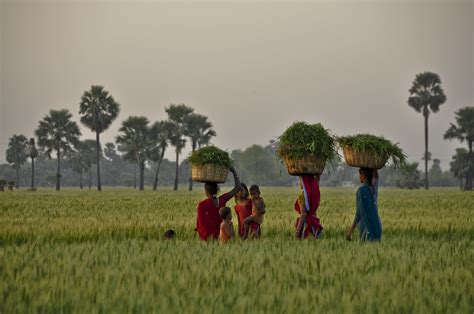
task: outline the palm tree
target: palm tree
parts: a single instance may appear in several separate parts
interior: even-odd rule
[[[186,139],[182,137],[184,136],[184,131],[178,126],[174,124],[173,125],[170,138],[170,143],[175,149],[175,157],[176,155],[175,164],[175,174],[174,187],[174,191],[178,191],[179,177],[179,156],[184,148],[186,144]]]
[[[90,190],[92,186],[92,172],[93,166],[97,161],[97,142],[94,140],[88,139],[83,141],[82,142],[82,153],[86,167],[89,172],[89,181],[88,186]],[[103,157],[103,155],[101,145],[99,145],[99,159]]]
[[[118,146],[118,150],[123,153],[123,158],[127,160],[132,161],[139,165],[139,190],[144,190],[144,175],[145,163],[148,157],[149,159],[150,145],[150,131],[148,126],[149,122],[146,117],[131,116],[127,120],[123,121],[121,128],[119,130],[119,134],[116,139]]]
[[[210,131],[206,132],[199,138],[198,143],[198,148],[209,145],[212,138],[213,137],[214,137],[217,135],[215,131],[213,130],[208,130]]]
[[[213,136],[216,136],[216,132],[212,128],[213,126],[211,122],[209,122],[207,117],[199,114],[191,113],[185,117],[184,123],[185,123],[186,136],[190,139],[192,147],[192,152],[194,152],[199,146],[208,144]],[[192,191],[193,185],[193,181],[190,175],[189,182],[189,191]]]
[[[438,74],[430,72],[425,72],[416,75],[413,85],[409,91],[410,95],[408,101],[409,106],[415,109],[416,112],[422,113],[424,118],[425,138],[425,189],[429,189],[428,176],[428,119],[431,112],[435,113],[439,111],[439,106],[446,102],[446,97],[441,86],[441,81]]]
[[[39,154],[35,144],[35,140],[36,139],[32,138],[27,142],[25,142],[25,153],[31,160],[31,190],[35,190],[35,166],[34,162],[38,155]]]
[[[412,163],[407,163],[400,167],[400,178],[398,179],[397,186],[403,189],[405,188],[410,189],[417,189],[419,188],[420,176],[418,169],[418,164],[419,163],[416,162]]]
[[[108,161],[106,170],[109,174],[112,182],[113,187],[117,186],[116,185],[117,179],[120,179],[120,176],[124,166],[122,158],[117,154],[115,145],[114,144],[109,142],[110,143],[106,143],[104,150],[104,154]]]
[[[474,161],[473,158],[474,129],[474,107],[466,107],[461,109],[456,112],[456,125],[452,123],[449,128],[444,135],[444,139],[452,140],[453,139],[458,139],[461,143],[466,141],[468,146],[468,168],[466,184],[464,188],[466,190],[472,190],[473,187],[472,184],[474,174],[472,165]]]
[[[150,159],[157,163],[156,168],[153,186],[153,190],[156,191],[158,184],[158,178],[160,169],[168,143],[173,126],[171,122],[167,121],[158,121],[153,124],[150,129],[150,139],[153,144],[150,154]]]
[[[83,174],[87,169],[88,171],[88,166],[85,160],[84,154],[84,150],[82,146],[84,145],[82,141],[78,146],[76,151],[74,151],[70,152],[67,161],[73,172],[77,173],[79,176],[79,183],[80,189],[83,189]]]
[[[109,128],[112,123],[117,117],[119,113],[120,106],[103,86],[99,86],[93,85],[89,91],[85,91],[81,99],[79,113],[81,116],[80,122],[96,133],[96,149],[97,181],[97,185],[98,191],[101,191],[100,160],[100,134]]]
[[[456,150],[456,154],[452,157],[452,161],[450,163],[450,170],[455,178],[458,178],[460,181],[460,187],[462,190],[467,184],[469,173],[468,164],[469,166],[469,155],[468,151],[464,148],[457,148]],[[463,180],[466,179],[466,185],[465,184],[463,188]]]
[[[95,152],[96,148],[96,141],[94,140],[89,139],[82,141],[77,145],[76,150],[70,153],[70,156],[68,156],[68,161],[73,171],[79,174],[80,184],[80,188],[83,188],[82,180],[82,176],[85,171],[89,171],[89,190],[92,186],[92,166],[96,160]],[[99,151],[102,158],[102,150],[101,147]]]
[[[116,148],[114,144],[109,142],[105,144],[104,155],[110,160],[115,160],[118,156],[116,153]]]
[[[68,110],[64,109],[62,110],[50,110],[48,115],[46,115],[39,123],[39,127],[35,130],[35,134],[38,139],[38,145],[45,150],[46,155],[50,158],[53,151],[56,151],[57,163],[56,186],[56,190],[60,191],[60,183],[61,173],[60,169],[61,159],[61,151],[66,154],[73,150],[79,143],[79,138],[81,134],[77,123],[71,120],[72,115]]]
[[[182,104],[178,105],[172,104],[164,110],[167,112],[169,120],[172,124],[170,135],[170,144],[175,147],[176,159],[175,172],[174,191],[178,190],[179,178],[179,156],[186,144],[186,140],[184,137],[186,133],[185,118],[192,113],[193,113],[194,109]]]
[[[15,169],[16,173],[16,183],[15,185],[17,189],[19,188],[20,174],[19,176],[21,166],[25,163],[27,159],[27,155],[25,153],[24,144],[28,139],[23,135],[13,135],[9,140],[8,148],[6,151],[6,159],[9,164]]]

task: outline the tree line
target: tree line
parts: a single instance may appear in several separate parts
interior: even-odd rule
[[[285,166],[277,158],[275,152],[275,141],[271,141],[267,146],[254,145],[242,150],[232,150],[231,155],[242,181],[248,183],[257,183],[263,186],[291,186],[297,184],[297,180],[287,174]],[[100,152],[101,164],[101,179],[103,185],[113,187],[117,186],[135,188],[139,189],[139,167],[137,163],[124,159],[114,143],[106,143]],[[95,169],[95,140],[85,140],[86,144],[81,150],[81,158],[74,154],[70,157],[64,157],[61,163],[61,186],[87,188],[91,188],[97,184],[97,173]],[[381,170],[380,182],[381,186],[415,189],[424,185],[423,172],[418,171],[418,163],[404,165],[400,170],[387,167]],[[357,169],[346,165],[341,158],[328,164],[322,176],[321,185],[330,187],[353,186],[358,184],[358,174]],[[158,187],[158,182],[164,186],[173,186],[175,181],[176,163],[163,157],[157,179],[157,162],[147,162],[143,172],[144,186]],[[54,188],[56,184],[56,160],[48,158],[45,154],[40,152],[35,159],[36,186]],[[454,176],[451,171],[442,171],[440,160],[434,159],[428,174],[432,186],[459,186],[461,181]],[[178,181],[182,183],[188,183],[190,168],[185,157],[178,165]],[[19,170],[20,182],[24,187],[31,182],[28,178],[31,174],[31,162],[27,161]],[[6,164],[0,166],[0,177],[15,181],[16,170]]]
[[[83,176],[88,177],[89,188],[95,182],[98,190],[102,190],[103,172],[105,168],[107,185],[121,185],[130,186],[133,178],[133,185],[142,191],[146,185],[151,185],[155,191],[160,181],[164,184],[172,184],[175,191],[181,182],[187,182],[189,191],[194,187],[186,160],[180,162],[180,157],[188,142],[192,151],[209,144],[216,133],[212,124],[206,116],[194,112],[193,108],[183,104],[171,104],[165,108],[167,119],[151,122],[145,116],[131,116],[124,120],[114,143],[107,143],[102,147],[100,137],[111,125],[119,115],[120,105],[103,86],[94,85],[82,95],[79,104],[80,123],[95,133],[95,140],[81,140],[81,131],[68,110],[51,110],[43,118],[34,132],[35,138],[28,139],[23,135],[14,135],[9,139],[6,160],[15,172],[15,184],[19,189],[24,164],[29,160],[31,167],[30,189],[35,189],[35,172],[40,178],[42,186],[49,186],[54,180],[55,190],[60,190],[62,180],[68,179],[66,185],[84,187]],[[438,112],[440,107],[447,99],[441,86],[440,76],[435,73],[425,72],[417,75],[409,92],[408,105],[423,114],[425,135],[424,172],[418,171],[418,163],[408,163],[398,170],[388,169],[381,170],[388,175],[383,180],[385,185],[407,188],[419,188],[421,184],[428,188],[430,179],[433,185],[459,185],[466,190],[472,190],[473,171],[474,107],[465,107],[456,112],[455,123],[451,123],[443,138],[447,140],[456,140],[467,143],[467,148],[458,148],[450,163],[450,173],[442,172],[439,159],[433,159],[432,168],[428,170],[428,163],[431,159],[428,143],[428,121],[430,114]],[[264,185],[289,185],[294,183],[294,179],[288,176],[275,156],[276,142],[272,141],[266,146],[254,145],[243,151],[235,150],[231,154],[242,177]],[[339,159],[326,169],[324,176],[328,185],[351,184],[356,176],[354,170],[344,165]],[[6,178],[12,182],[11,169],[0,166],[0,189],[6,184]],[[167,149],[174,149],[175,161],[170,161],[164,158]],[[53,155],[55,159],[55,174],[51,175]]]
[[[20,187],[20,170],[29,157],[31,161],[31,189],[35,189],[35,160],[41,154],[52,160],[54,154],[56,161],[55,186],[56,190],[61,190],[62,168],[66,164],[70,170],[79,176],[79,185],[82,186],[82,177],[85,172],[89,172],[89,178],[94,164],[97,189],[102,191],[101,164],[104,154],[100,140],[100,135],[108,129],[120,112],[120,105],[103,86],[94,85],[82,95],[79,106],[80,122],[96,134],[96,140],[81,140],[81,132],[77,123],[72,119],[72,115],[67,109],[57,110],[51,110],[43,118],[34,132],[35,138],[28,139],[23,135],[13,135],[9,140],[8,148],[6,152],[7,161],[16,172],[16,188]],[[164,154],[168,147],[172,147],[176,153],[175,168],[174,189],[178,190],[179,180],[179,157],[189,140],[193,151],[203,145],[208,145],[212,137],[216,136],[213,126],[206,116],[194,112],[194,109],[183,104],[172,104],[165,108],[167,119],[151,123],[145,116],[131,116],[123,121],[116,139],[116,143],[106,143],[105,152],[108,157],[107,161],[113,162],[115,166],[120,164],[119,159],[137,165],[139,174],[138,185],[140,190],[144,190],[145,180],[145,169],[147,165],[156,167],[152,189],[157,190],[160,169],[164,161]],[[189,190],[192,190],[193,182],[189,177]],[[115,148],[122,154],[116,155]]]

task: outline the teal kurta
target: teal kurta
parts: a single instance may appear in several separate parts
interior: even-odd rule
[[[366,183],[358,189],[356,196],[356,214],[354,220],[354,224],[358,225],[361,240],[376,241],[381,241],[382,227],[380,218],[378,212],[378,206],[377,202],[378,194],[378,188],[377,184],[371,186]]]

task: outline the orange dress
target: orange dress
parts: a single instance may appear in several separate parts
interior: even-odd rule
[[[226,229],[226,225],[229,222],[223,221],[220,227],[219,240],[221,243],[225,243],[232,239],[232,233],[230,234],[227,233]],[[233,227],[232,223],[230,223],[230,227],[233,232]]]

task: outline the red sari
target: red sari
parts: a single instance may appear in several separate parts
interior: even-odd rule
[[[247,201],[243,204],[239,203],[234,206],[235,211],[240,223],[239,224],[240,228],[239,229],[239,236],[241,237],[243,236],[244,226],[244,220],[252,214],[252,208],[253,204],[251,199],[247,199]],[[250,224],[250,228],[251,232],[258,234],[260,233],[260,226],[257,222],[253,222]]]
[[[218,198],[219,202],[217,208],[214,204],[213,200],[208,198],[200,202],[197,207],[197,217],[196,230],[201,240],[215,239],[219,239],[220,225],[222,220],[219,214],[219,209],[225,206],[227,202],[231,197],[229,193],[225,193]]]
[[[311,233],[313,236],[317,236],[323,229],[323,226],[321,225],[320,220],[316,215],[316,212],[319,206],[320,202],[320,193],[319,184],[317,180],[312,175],[306,175],[302,177],[304,189],[306,193],[305,198],[305,202],[310,211],[307,211],[304,233],[304,238],[308,238]],[[295,205],[295,211],[301,214],[301,210],[305,210],[301,208],[297,198]],[[299,221],[300,217],[298,217],[295,226],[298,226]]]

